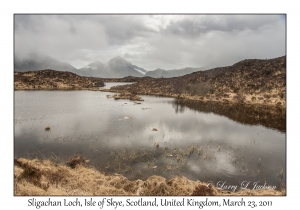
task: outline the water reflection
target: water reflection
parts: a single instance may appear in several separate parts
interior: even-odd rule
[[[112,87],[116,86],[120,86],[125,85],[134,84],[134,82],[105,82],[104,84],[105,86],[100,88],[100,90],[105,89],[110,89]]]
[[[172,104],[171,102],[173,108],[175,109],[175,113],[182,113],[186,110],[185,109],[186,106],[180,103],[180,100],[176,99],[173,101],[172,100]]]
[[[185,108],[189,108],[189,109],[201,112],[209,113],[213,113],[225,116],[233,120],[244,124],[257,125],[262,125],[271,128],[276,129],[282,132],[286,132],[286,109],[279,107],[271,107],[260,105],[235,104],[230,104],[224,105],[224,103],[212,102],[207,102],[187,100],[180,100],[176,99],[176,100],[170,102],[174,108],[176,113],[180,112],[181,113],[185,112]]]
[[[225,181],[232,184],[239,183],[245,180],[258,181],[266,181],[277,186],[285,182],[285,132],[269,129],[259,124],[263,123],[252,124],[251,111],[231,108],[223,108],[216,105],[205,105],[195,107],[191,104],[185,103],[169,98],[143,96],[144,102],[137,104],[128,100],[116,100],[107,96],[111,93],[84,91],[16,91],[15,96],[15,156],[23,156],[51,158],[56,157],[66,159],[75,153],[80,153],[91,160],[91,164],[106,172],[123,174],[130,179],[145,179],[151,175],[158,175],[170,178],[177,175],[186,177],[193,180],[210,181]],[[244,116],[242,120],[232,120],[239,116]],[[235,114],[230,114],[231,109],[238,110]],[[48,124],[51,128],[48,132],[44,129]],[[255,114],[262,116],[257,109],[255,109]],[[272,120],[280,118],[270,116]],[[281,178],[280,174],[282,169],[284,173]],[[272,124],[277,125],[280,121]]]

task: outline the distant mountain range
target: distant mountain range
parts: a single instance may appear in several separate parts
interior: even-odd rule
[[[144,75],[147,71],[144,69],[134,65],[119,56],[117,56],[106,63],[104,64],[98,61],[90,64],[84,67],[77,70],[77,74],[84,76],[89,76],[107,78],[119,78],[128,76],[143,77]]]
[[[201,71],[206,69],[204,67],[196,68],[187,67],[187,68],[180,69],[176,70],[171,70],[157,69],[153,71],[149,71],[144,75],[147,76],[148,76],[156,78],[161,77],[168,78],[181,76],[192,73],[197,71]]]
[[[61,71],[69,71],[77,74],[83,76],[95,77],[108,78],[121,78],[129,76],[141,77],[146,76],[155,77],[153,78],[163,77],[167,78],[180,76],[192,73],[192,72],[205,70],[203,67],[199,68],[191,68],[189,67],[177,70],[169,70],[157,69],[153,71],[148,71],[142,68],[132,64],[119,56],[113,58],[104,64],[99,61],[94,62],[82,68],[78,69],[67,63],[60,61],[49,56],[38,54],[30,54],[29,58],[23,59],[15,58],[14,67],[14,71],[19,72],[39,70],[49,69]]]

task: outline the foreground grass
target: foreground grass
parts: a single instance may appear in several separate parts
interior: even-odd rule
[[[221,191],[213,187],[199,181],[193,181],[183,177],[175,177],[169,180],[159,176],[150,176],[146,181],[140,180],[131,181],[119,174],[109,175],[92,168],[87,167],[84,160],[74,156],[72,160],[69,160],[68,165],[64,164],[58,164],[54,163],[49,160],[44,160],[19,158],[14,160],[14,194],[24,196],[28,195],[43,196],[57,195],[64,196],[70,195],[74,196],[83,195],[87,196],[98,195],[106,195],[113,196],[117,195],[158,196],[187,196],[192,195],[201,196],[208,196],[213,195],[217,196],[232,195],[240,196],[249,195],[278,195],[280,196],[285,195],[285,190],[280,191],[270,190],[246,190],[235,192],[225,191]]]

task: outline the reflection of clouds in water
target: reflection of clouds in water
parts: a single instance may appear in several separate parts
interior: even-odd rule
[[[151,131],[150,135],[152,135],[154,140],[162,143],[166,142],[167,143],[171,143],[178,142],[178,140],[182,139],[185,134],[181,131],[177,129],[175,129],[169,125],[165,123],[154,123],[149,125],[150,129],[151,127],[150,133]],[[149,131],[146,131],[145,129],[144,135],[149,135]],[[159,130],[157,131],[152,131],[152,128],[156,128]]]
[[[14,128],[14,136],[17,137],[21,137],[24,131],[25,130],[23,129],[28,130],[31,128],[28,126],[24,126],[20,124],[19,125],[15,125]]]
[[[227,174],[236,175],[240,174],[239,170],[238,170],[237,166],[233,165],[228,157],[228,155],[224,153],[218,153],[216,158],[215,160],[214,157],[211,157],[210,160],[205,160],[205,161],[201,159],[189,161],[188,160],[187,165],[188,169],[195,173],[199,173],[204,175],[211,174],[212,172],[216,174],[221,172]]]
[[[131,166],[133,171],[138,173],[139,172],[148,171],[149,169],[147,164],[143,162],[141,162],[137,163],[132,164],[132,166]]]
[[[203,171],[201,170],[205,168],[203,167],[202,167],[200,163],[195,164],[194,162],[189,162],[188,161],[187,166],[189,169],[191,171],[195,173],[200,173]]]
[[[225,171],[230,174],[235,175],[237,175],[239,172],[236,166],[233,165],[231,160],[227,157],[229,156],[223,152],[222,152],[218,154],[217,153],[217,157],[215,162],[214,163],[214,170],[217,171]]]

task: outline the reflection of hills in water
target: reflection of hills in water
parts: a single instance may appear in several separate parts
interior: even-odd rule
[[[286,109],[278,107],[274,107],[258,105],[234,104],[229,104],[225,105],[217,102],[208,102],[185,100],[174,100],[172,103],[176,113],[180,112],[180,114],[184,112],[186,107],[190,109],[206,113],[212,112],[216,114],[228,117],[228,118],[243,124],[258,125],[262,125],[266,127],[276,129],[282,132],[286,132]]]

